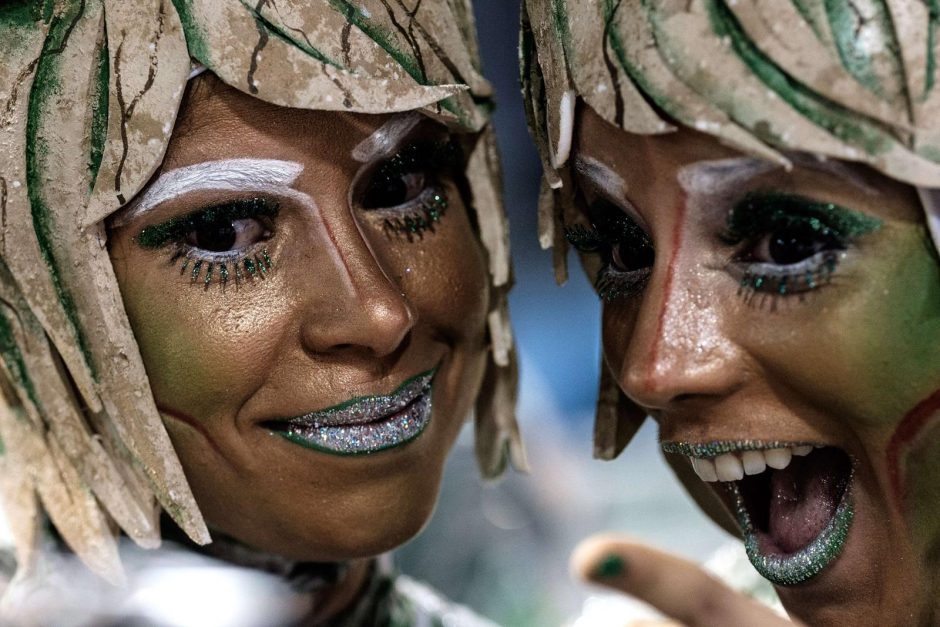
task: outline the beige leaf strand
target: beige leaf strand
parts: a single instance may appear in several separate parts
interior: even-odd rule
[[[76,333],[61,302],[48,266],[43,258],[35,231],[27,188],[26,160],[27,118],[28,102],[47,28],[37,24],[36,31],[28,37],[0,37],[0,52],[5,60],[0,66],[0,110],[4,111],[0,131],[0,199],[3,205],[0,212],[0,227],[3,233],[3,256],[34,313],[62,356],[85,402],[94,410],[99,410],[101,405],[96,393],[91,371],[80,349]],[[20,44],[10,50],[4,45],[15,42]]]
[[[858,83],[844,67],[835,50],[821,41],[798,12],[792,2],[776,0],[742,0],[727,5],[755,45],[783,70],[824,97],[892,126],[907,130],[911,128],[906,103],[902,101],[889,102],[876,97]]]
[[[675,127],[663,120],[654,110],[629,78],[623,74],[615,47],[611,43],[611,36],[617,38],[617,32],[611,33],[602,2],[581,2],[577,0],[564,0],[564,6],[578,5],[575,9],[567,8],[571,40],[573,44],[568,52],[572,57],[569,68],[573,81],[584,101],[605,120],[629,132],[645,135],[664,133],[674,131]],[[614,3],[612,8],[615,13],[621,3]]]

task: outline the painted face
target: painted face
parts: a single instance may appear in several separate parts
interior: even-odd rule
[[[591,225],[568,227],[568,239],[583,251],[586,267],[605,302],[603,319],[604,357],[626,395],[657,419],[665,452],[684,456],[739,520],[751,562],[776,585],[789,611],[809,624],[893,624],[925,617],[938,597],[927,573],[937,573],[940,542],[940,393],[940,272],[915,191],[869,170],[797,156],[792,171],[736,154],[709,137],[687,130],[664,136],[634,136],[612,128],[586,106],[579,114],[574,164],[579,203]]]
[[[330,561],[377,554],[405,542],[423,526],[435,503],[443,463],[479,387],[485,363],[488,292],[483,254],[462,199],[458,144],[444,128],[416,114],[368,115],[286,109],[250,98],[208,77],[187,99],[160,171],[133,204],[111,219],[111,257],[157,403],[208,525],[255,548],[296,559]]]

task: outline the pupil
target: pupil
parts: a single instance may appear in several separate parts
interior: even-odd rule
[[[654,249],[648,245],[640,245],[634,248],[623,244],[618,245],[618,257],[623,271],[633,271],[653,267],[655,256]]]
[[[810,228],[803,226],[795,226],[775,232],[772,236],[769,243],[769,254],[774,263],[781,265],[787,265],[799,262],[817,253],[824,247],[819,235]]]
[[[368,208],[393,207],[401,204],[408,200],[407,195],[408,189],[405,181],[399,178],[390,178],[376,184],[372,187],[364,204]]]
[[[234,226],[231,221],[226,221],[207,224],[201,227],[196,230],[196,245],[200,248],[208,251],[217,252],[222,252],[230,250],[235,243],[237,235]]]

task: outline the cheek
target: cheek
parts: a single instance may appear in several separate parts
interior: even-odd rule
[[[903,416],[940,386],[940,352],[934,350],[940,340],[940,277],[936,262],[926,248],[922,229],[896,226],[862,251],[842,274],[837,270],[833,283],[808,296],[806,303],[777,315],[786,317],[778,327],[762,337],[749,338],[763,364],[782,381],[789,381],[798,394],[804,395],[846,425],[884,441]]]
[[[411,243],[399,238],[391,239],[379,234],[382,247],[386,249],[398,276],[403,293],[418,313],[419,324],[456,341],[479,340],[483,332],[489,304],[489,279],[484,253],[470,223],[465,209],[453,201],[449,211],[433,232],[426,233],[422,238]]]
[[[264,375],[280,342],[289,304],[282,294],[277,277],[235,288],[229,284],[224,290],[215,283],[206,288],[178,279],[174,266],[157,265],[156,270],[145,270],[146,263],[130,263],[120,277],[125,306],[141,352],[155,398],[160,406],[200,418],[222,413],[230,416],[264,382]]]

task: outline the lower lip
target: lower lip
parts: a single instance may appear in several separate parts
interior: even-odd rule
[[[752,565],[765,578],[775,584],[783,586],[797,585],[810,579],[825,569],[843,551],[854,517],[854,507],[850,482],[830,521],[819,535],[803,549],[789,555],[766,555],[761,552],[759,540],[737,486],[729,485],[736,507],[736,515],[744,534],[745,550]]]
[[[430,384],[407,406],[398,412],[380,420],[363,424],[334,425],[317,427],[293,426],[286,430],[273,432],[293,442],[313,450],[342,456],[370,454],[404,445],[419,437],[430,422],[432,410],[432,390]]]

